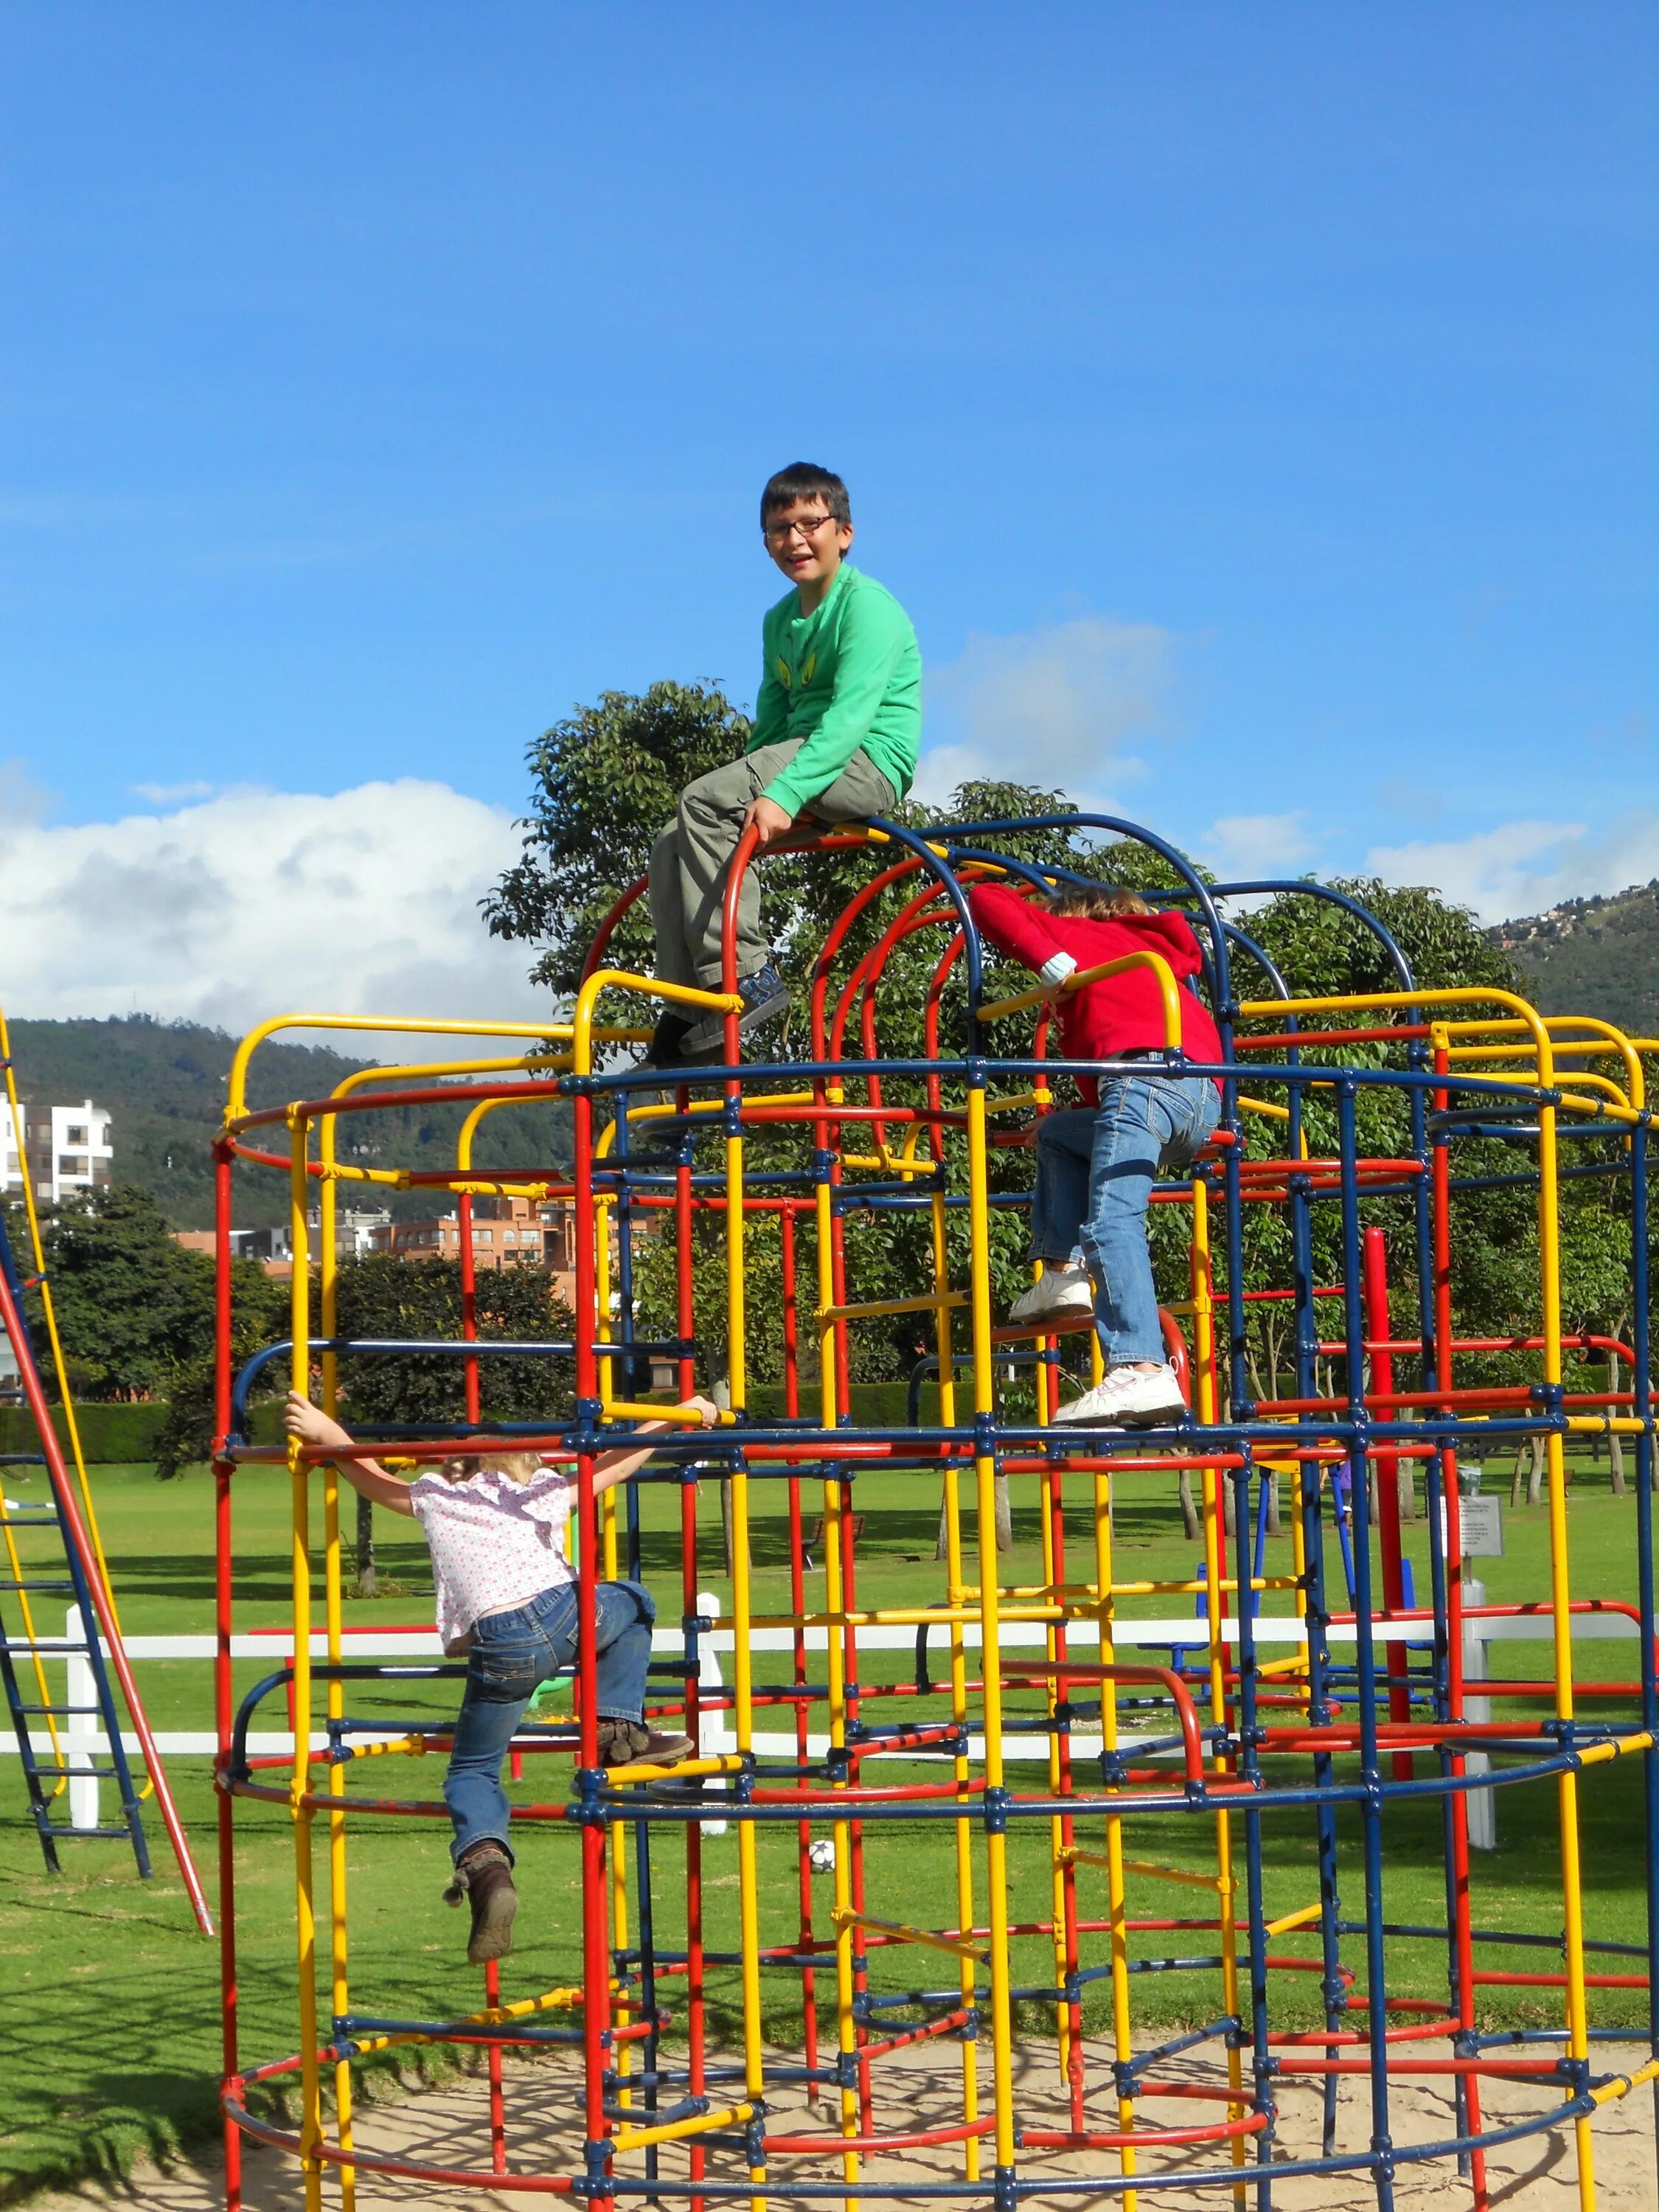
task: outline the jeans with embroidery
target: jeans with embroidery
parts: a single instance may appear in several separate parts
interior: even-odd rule
[[[1064,1265],[1079,1248],[1094,1282],[1097,1328],[1108,1366],[1165,1358],[1146,1230],[1149,1196],[1160,1170],[1188,1166],[1217,1126],[1221,1102],[1210,1079],[1149,1076],[1101,1078],[1099,1106],[1050,1113],[1037,1124],[1036,1183],[1031,1210],[1030,1257]]]
[[[578,1636],[577,1590],[572,1583],[541,1592],[522,1607],[486,1616],[474,1624],[464,1694],[443,1790],[453,1825],[452,1857],[457,1861],[475,1844],[489,1838],[507,1848],[510,1807],[501,1780],[503,1761],[524,1713],[538,1686],[574,1665]],[[630,1581],[613,1581],[595,1585],[598,1717],[640,1721],[643,1707],[655,1605],[647,1589]]]

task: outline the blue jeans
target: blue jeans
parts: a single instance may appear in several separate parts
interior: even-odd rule
[[[501,1781],[502,1765],[514,1733],[537,1687],[574,1664],[578,1638],[578,1594],[574,1583],[544,1590],[522,1607],[486,1616],[474,1624],[465,1691],[443,1790],[453,1825],[452,1857],[457,1862],[472,1844],[489,1838],[507,1847],[510,1807]],[[648,1590],[631,1581],[601,1582],[595,1586],[598,1717],[638,1721],[641,1718],[655,1607]]]
[[[1108,1366],[1165,1358],[1146,1230],[1146,1215],[1152,1188],[1160,1168],[1188,1166],[1218,1124],[1220,1101],[1215,1085],[1208,1078],[1103,1077],[1098,1108],[1052,1112],[1037,1124],[1036,1182],[1031,1209],[1030,1256],[1049,1265],[1066,1263],[1079,1245],[1095,1285],[1096,1324]]]

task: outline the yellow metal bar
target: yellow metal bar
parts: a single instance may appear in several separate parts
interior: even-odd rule
[[[592,1073],[593,1009],[601,993],[609,988],[714,1012],[741,1012],[744,1002],[739,995],[708,992],[638,975],[622,969],[601,969],[585,980],[578,994],[570,1031],[575,1073],[585,1076]]]
[[[990,1946],[990,2020],[996,2166],[1012,2170],[1015,2150],[1012,2055],[1012,2030],[1008,1926],[1008,1869],[1006,1832],[988,1823],[985,1842]],[[976,1083],[968,1091],[968,1178],[974,1391],[975,1422],[995,1411],[989,1255],[990,1226],[988,1193],[988,1146],[984,1090]],[[984,1776],[988,1796],[1006,1787],[1000,1683],[994,1658],[1000,1646],[999,1596],[994,1571],[997,1512],[995,1461],[989,1452],[981,1451],[975,1460],[981,1575],[981,1628],[987,1663],[983,1678]]]
[[[746,2097],[757,2102],[764,2094],[763,2038],[759,1957],[761,1943],[758,1901],[757,1838],[753,1820],[740,1820],[737,1826],[744,2081]],[[738,1753],[750,1753],[753,1739],[753,1676],[751,1655],[750,1505],[746,1462],[738,1455],[729,1475],[732,1528],[733,1721]],[[734,1419],[746,1408],[744,1141],[739,1129],[725,1139],[726,1284],[728,1313],[727,1366],[730,1406]],[[763,2167],[750,2166],[751,2179],[763,2179]]]
[[[607,1788],[623,1783],[658,1779],[669,1773],[684,1778],[729,1775],[743,1771],[746,1762],[741,1753],[719,1753],[680,1761],[670,1768],[641,1760],[606,1768],[605,1778]]]
[[[620,2130],[611,2137],[611,2148],[618,2154],[671,2142],[681,2141],[749,2120],[756,2109],[752,2103],[745,2102],[709,2112],[649,2127]]]
[[[984,1948],[967,1939],[952,1936],[881,1918],[848,1908],[837,1907],[832,1915],[832,1923],[839,1928],[842,1923],[879,1932],[958,1957],[967,1957],[982,1961],[988,1956]]]
[[[1122,1872],[1172,1881],[1215,1893],[1219,1886],[1217,1876],[1169,1867],[1160,1863],[1126,1859],[1120,1862]],[[1073,1845],[1064,1854],[1072,1862],[1107,1868],[1110,1863],[1108,1856]]]
[[[228,1081],[225,1119],[228,1127],[246,1116],[247,1067],[258,1045],[288,1029],[316,1029],[373,1033],[515,1038],[532,1040],[571,1039],[572,1025],[559,1022],[512,1024],[319,1013],[293,1013],[275,1017],[250,1031],[240,1042],[234,1056]],[[433,1063],[399,1071],[404,1076],[466,1072],[479,1063]],[[371,1080],[391,1072],[379,1069],[365,1078]]]
[[[1323,1907],[1321,1903],[1316,1903],[1264,1924],[1264,1934],[1268,1936],[1275,1936],[1320,1920]]]
[[[944,1299],[950,1288],[948,1220],[945,1190],[935,1188],[930,1208],[933,1290],[941,1300],[934,1312],[940,1423],[949,1428],[956,1424],[956,1394],[951,1304]],[[960,1479],[957,1463],[947,1460],[942,1471],[941,1527],[948,1595],[953,1614],[960,1607],[963,1581]],[[972,1823],[964,1812],[953,1823],[957,1926],[975,1926]],[[951,1714],[961,1741],[965,1743],[968,1711],[965,1646],[960,1618],[953,1618],[949,1627]],[[971,2128],[979,2117],[977,2057],[972,2041],[963,2041],[962,2073],[964,2123]],[[975,1960],[965,1955],[959,1962],[959,1997],[964,2009],[975,2004],[977,1984]],[[958,1750],[951,1764],[961,1803],[968,1805],[971,1769],[964,1753]],[[977,2136],[969,2134],[963,2144],[963,2175],[971,2182],[980,2179],[980,2145]],[[944,1159],[942,1139],[930,1129],[929,1141],[937,1162]]]
[[[349,2011],[345,1790],[344,1765],[331,1760],[327,1768],[330,1891],[331,2006],[337,2019]],[[339,1474],[332,1462],[323,1466],[326,1656],[332,1669],[342,1662],[342,1582]],[[318,1194],[319,1328],[325,1340],[335,1337],[337,1307],[337,1255],[336,1246],[336,1185],[325,1179]],[[353,2084],[350,2060],[343,2057],[334,2064],[337,2130],[341,2149],[349,2153],[352,2146]],[[325,1408],[333,1414],[337,1402],[337,1358],[323,1354],[323,1395]],[[331,1672],[325,1688],[326,1712],[332,1721],[343,1717],[343,1683]],[[327,1115],[319,1131],[319,1152],[325,1163],[331,1163],[338,1117]],[[343,2212],[354,2212],[356,2172],[351,2164],[339,2168]]]
[[[1073,972],[1058,988],[1059,996],[1068,996],[1091,983],[1139,969],[1150,969],[1158,988],[1165,1032],[1165,1049],[1177,1051],[1181,1048],[1182,1028],[1178,988],[1171,969],[1162,956],[1151,951],[1139,951]],[[1044,1003],[1057,994],[1047,985],[980,1007],[977,1019],[986,1024]]]
[[[291,1495],[291,1567],[294,1643],[292,1664],[294,1747],[289,1804],[295,1837],[299,2028],[301,2063],[301,2158],[306,2212],[321,2212],[321,2164],[316,2151],[323,2138],[317,2025],[316,1945],[312,1841],[313,1814],[307,1803],[313,1698],[310,1661],[311,1602],[308,1517],[308,1473],[296,1440],[290,1438],[286,1449]],[[307,1213],[308,1124],[298,1115],[290,1115],[290,1249],[293,1255],[290,1299],[290,1387],[302,1395],[309,1395],[309,1246]]]
[[[844,1304],[820,1309],[816,1317],[821,1321],[836,1321],[855,1317],[883,1316],[905,1313],[933,1311],[941,1307],[955,1309],[967,1305],[967,1293],[945,1291],[898,1299]]]
[[[21,1189],[42,1317],[46,1326],[53,1374],[64,1416],[65,1433],[97,1570],[118,1638],[124,1633],[85,1462],[63,1346],[21,1127],[21,1106],[4,1011],[0,1010],[0,1067],[3,1068],[7,1117],[17,1145]],[[33,1649],[35,1639],[26,1593],[19,1593],[26,1638]],[[47,1715],[47,1732],[55,1759],[62,1759],[54,1721]],[[43,1705],[52,1703],[37,1654],[34,1662]],[[148,1796],[154,1783],[147,1778],[140,1794]],[[62,1778],[51,1794],[59,1795],[67,1782]]]

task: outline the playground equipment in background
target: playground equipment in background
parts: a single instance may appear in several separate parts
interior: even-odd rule
[[[1310,884],[1206,887],[1176,853],[1133,824],[1071,817],[913,831],[885,822],[805,842],[880,863],[830,929],[814,969],[806,1058],[743,1065],[729,946],[744,841],[728,884],[726,989],[691,992],[605,964],[624,897],[598,935],[569,1022],[538,1027],[292,1015],[262,1024],[238,1049],[218,1151],[220,1759],[228,2193],[236,2205],[242,2132],[295,2154],[313,2207],[331,2170],[349,2207],[357,2170],[494,2191],[663,2201],[1152,2199],[1170,2188],[1268,2212],[1285,2178],[1346,2175],[1387,2212],[1408,2160],[1455,2161],[1481,2212],[1492,2144],[1553,2128],[1574,2133],[1582,2203],[1595,2203],[1593,2113],[1659,2075],[1659,1680],[1656,1680],[1644,1054],[1659,1048],[1491,990],[1419,988],[1386,928],[1349,898]],[[459,1435],[574,1454],[582,1584],[572,1717],[523,1730],[517,1751],[572,1783],[514,1812],[524,1887],[535,1898],[548,1855],[574,1851],[581,1875],[580,1970],[569,1986],[507,1996],[492,1964],[477,2007],[420,2021],[365,2012],[351,1991],[345,1841],[349,1822],[444,1820],[441,1804],[352,1788],[370,1726],[349,1711],[354,1684],[464,1671],[353,1664],[342,1636],[338,1480],[313,1454],[251,1446],[245,1408],[256,1370],[275,1358],[333,1403],[343,1360],[368,1352],[459,1359],[466,1416],[458,1426],[359,1430],[415,1463],[446,1457]],[[1135,838],[1160,853],[1203,940],[1225,1049],[1222,1126],[1189,1176],[1154,1194],[1186,1223],[1188,1294],[1169,1307],[1191,1416],[1166,1431],[1050,1425],[1072,1326],[998,1326],[990,1303],[993,1156],[1006,1119],[1049,1109],[1055,1060],[1039,992],[988,1002],[962,880],[999,872],[1038,890],[1076,876],[1015,858],[1006,841],[1051,829]],[[642,1571],[638,1487],[593,1496],[593,1457],[647,1409],[632,1378],[653,1361],[685,1393],[702,1382],[692,1270],[707,1224],[725,1292],[729,1424],[663,1442],[654,1479],[678,1492],[684,1657],[653,1666],[652,1708],[698,1740],[718,1704],[731,1743],[673,1771],[599,1768],[594,1735],[592,1577]],[[465,1326],[454,1343],[348,1342],[337,1334],[333,1207],[341,1181],[446,1184],[458,1197]],[[1550,1680],[1483,1680],[1470,1717],[1457,1453],[1544,1439],[1551,1571],[1535,1604],[1478,1613],[1550,1622]],[[1635,1680],[1576,1684],[1569,1551],[1564,1442],[1617,1433],[1633,1445],[1639,1592]],[[295,2055],[245,2065],[236,2042],[234,1840],[240,1798],[286,1805],[294,1815],[299,1966]],[[1626,1390],[1567,1388],[1557,1235],[1563,1142],[1627,1197],[1633,1315]],[[454,2170],[374,2154],[356,2138],[352,2067],[372,2051],[421,2041],[485,2047],[489,2160]],[[477,1195],[574,1196],[579,1230],[574,1334],[559,1344],[477,1340],[470,1210]],[[1516,1339],[1463,1339],[1453,1330],[1455,1206],[1494,1180],[1468,1147],[1493,1136],[1535,1157],[1501,1179],[1535,1193],[1540,1260],[1535,1329]],[[294,1507],[294,1657],[234,1703],[229,1663],[235,1489],[285,1463]],[[1221,906],[1230,890],[1330,899],[1376,933],[1397,988],[1299,1000]],[[291,1340],[233,1372],[228,1251],[236,1161],[288,1176],[295,1262]],[[327,1098],[249,1112],[249,1060],[277,1030],[321,1027],[496,1039],[497,1055],[364,1070]],[[1558,1933],[1508,1927],[1498,1885],[1475,1906],[1468,1796],[1532,1787],[1555,1793],[1562,1890]],[[1592,1768],[1638,1756],[1650,1844],[1644,1942],[1586,1930],[1578,1802]],[[930,1601],[861,1603],[852,1534],[859,1479],[900,1474],[944,1513],[941,1588]],[[927,1327],[938,1413],[894,1427],[854,1421],[848,1328],[890,1316]],[[1164,1582],[1125,1576],[1114,1554],[1114,1506],[1177,1473],[1200,1482],[1202,1576]],[[362,1166],[336,1136],[384,1108],[465,1108],[452,1174]],[[568,2143],[513,2142],[503,2051],[555,2045],[580,2054]],[[1439,1806],[1446,1908],[1428,1927],[1390,1917],[1384,1838],[1415,1799]],[[696,1482],[726,1484],[733,1571],[730,1687],[704,1675]],[[470,1146],[485,1115],[572,1109],[574,1170],[474,1171]],[[642,1042],[664,999],[724,1015],[726,1066],[663,1077],[602,1048]],[[929,1277],[896,1299],[860,1297],[854,1214],[924,1221]],[[550,1358],[574,1383],[568,1417],[512,1424],[481,1419],[481,1363]],[[896,946],[936,931],[922,1055],[882,1054],[883,994]],[[1646,1987],[1651,2060],[1631,2076],[1597,2074],[1594,1991]],[[758,1484],[786,1494],[788,1605],[758,1609],[750,1535]],[[1291,1311],[1293,1394],[1256,1399],[1245,1357],[1251,1303]],[[995,1532],[1000,1480],[1038,1504],[1041,1579],[1000,1586]],[[1170,1972],[1200,1989],[1203,2026],[1148,2046],[1135,2033],[1137,1986]],[[748,1380],[748,1315],[762,1296],[781,1308],[783,1411],[757,1412]],[[1431,2145],[1396,2138],[1389,2100],[1413,2078],[1453,2085],[1455,2134]],[[653,1340],[636,1330],[636,1267],[647,1227],[674,1255],[675,1322]],[[735,1830],[737,1942],[711,1942],[704,1829]],[[1276,2154],[1279,2084],[1299,2075],[1322,2087],[1322,2148]],[[929,1921],[884,1908],[899,1832],[908,1863],[933,1843],[940,1908]],[[1431,1563],[1425,1604],[1406,1601],[1401,1470],[1421,1473]],[[1270,1905],[1264,1823],[1309,1825],[1303,1893]],[[1486,2033],[1478,1999],[1493,1987],[1559,1999],[1553,2028]],[[1248,1280],[1246,1219],[1268,1207],[1288,1224],[1288,1280]],[[1483,2081],[1535,2081],[1543,2107],[1522,2124],[1482,2124]],[[247,1731],[271,1695],[299,1714],[291,1759],[252,1755]],[[1378,1213],[1411,1255],[1408,1322],[1389,1314]],[[1267,1571],[1268,1486],[1291,1483],[1290,1572]],[[297,2130],[253,2115],[250,2082],[298,2079]],[[1016,2019],[1053,2040],[1046,2092],[1014,2071]],[[1401,1989],[1401,1943],[1438,1948],[1443,1993]],[[1140,1650],[1147,1601],[1170,1600],[1181,1652]],[[799,2048],[768,2047],[769,1994],[798,1997]],[[1335,1208],[1338,1280],[1316,1284],[1314,1221]],[[714,2044],[708,2008],[729,1978],[739,2024],[735,2050]],[[987,1053],[983,1031],[1035,1012],[1030,1049]],[[1338,2146],[1341,2087],[1365,2099],[1362,2147]],[[311,1339],[307,1259],[313,1189],[321,1336]],[[1170,1046],[1180,1036],[1175,981],[1152,954]],[[915,1658],[893,1681],[873,1655],[896,1629]],[[1471,1374],[1499,1351],[1534,1369],[1522,1383]],[[414,1715],[403,1747],[445,1749],[447,1729]],[[1358,1824],[1357,1912],[1338,1813]],[[1393,1114],[1400,1141],[1377,1157],[1358,1138]],[[1269,996],[1238,1001],[1239,960],[1265,974]],[[1297,1990],[1317,1991],[1313,2027],[1285,2023]],[[822,1521],[822,1599],[805,1559]],[[1094,1984],[1108,1999],[1100,2037],[1084,2008]],[[327,1660],[309,1656],[319,1591]]]
[[[88,1836],[129,1838],[141,1877],[152,1873],[141,1801],[153,1791],[198,1923],[205,1934],[214,1932],[206,1900],[129,1664],[78,1437],[30,1183],[26,1173],[21,1182],[33,1271],[26,1280],[18,1269],[3,1219],[0,1218],[0,1332],[9,1346],[40,1445],[39,1454],[0,1455],[0,1534],[5,1547],[0,1570],[0,1674],[31,1811],[48,1871],[60,1872],[59,1844]],[[76,1772],[99,1774],[95,1762],[69,1749],[70,1735],[84,1735],[88,1720],[97,1721],[120,1803],[120,1824],[106,1826],[58,1817]],[[70,1480],[25,1318],[24,1293],[33,1291],[40,1300],[76,1478]],[[3,1469],[43,1468],[48,1477],[50,1502],[15,1501],[4,1496]],[[12,1133],[21,1127],[9,1035],[0,1013],[0,1063],[4,1073],[4,1127]],[[68,1595],[72,1602],[63,1638],[41,1637],[35,1623],[39,1600]],[[123,1702],[137,1738],[147,1781],[136,1777],[123,1740],[118,1712]],[[17,1543],[20,1532],[52,1531],[64,1561],[61,1569],[42,1561],[39,1540]],[[53,1698],[47,1662],[64,1663],[69,1680],[62,1699]]]

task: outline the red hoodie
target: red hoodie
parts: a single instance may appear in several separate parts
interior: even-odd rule
[[[1184,915],[1172,908],[1104,920],[1054,914],[1002,882],[975,883],[967,892],[971,914],[982,936],[1013,958],[1036,972],[1056,951],[1069,954],[1079,969],[1096,966],[1136,951],[1154,951],[1165,960],[1179,984],[1202,971],[1200,946]],[[1141,1050],[1162,1050],[1166,1041],[1158,981],[1149,969],[1139,968],[1086,985],[1060,998],[1058,1019],[1065,1058],[1101,1060]],[[1182,1049],[1192,1060],[1214,1065],[1223,1059],[1220,1040],[1211,1014],[1191,990],[1180,988]],[[1089,1103],[1098,1095],[1092,1079],[1078,1077],[1079,1089]]]

